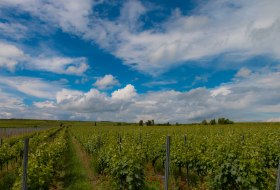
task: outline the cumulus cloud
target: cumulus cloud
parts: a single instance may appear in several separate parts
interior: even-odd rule
[[[216,96],[221,95],[225,96],[231,93],[231,90],[230,92],[229,87],[223,87],[225,86],[221,87],[211,90],[211,96]]]
[[[142,119],[153,119],[159,122],[196,122],[205,119],[209,119],[221,117],[227,117],[237,121],[266,121],[271,119],[271,115],[279,115],[280,101],[279,95],[280,91],[280,84],[276,82],[280,80],[280,72],[271,72],[269,73],[252,73],[245,78],[234,79],[232,82],[223,84],[214,88],[198,88],[183,92],[176,91],[172,90],[155,92],[153,91],[142,94],[138,94],[133,85],[128,85],[121,89],[115,91],[110,95],[103,93],[96,89],[92,89],[86,92],[63,89],[57,93],[56,102],[44,102],[37,107],[55,106],[57,110],[65,110],[71,118],[79,118],[95,120],[135,121]]]
[[[39,118],[39,113],[44,113],[41,118],[52,118],[67,119],[98,120],[131,121],[138,121],[141,119],[153,119],[158,122],[196,122],[205,119],[209,119],[221,117],[226,117],[238,121],[272,121],[273,116],[277,119],[280,114],[280,83],[278,83],[280,76],[280,72],[270,72],[266,73],[252,73],[246,77],[236,78],[228,83],[222,84],[214,88],[198,88],[183,92],[173,90],[161,91],[156,92],[152,91],[142,94],[137,93],[134,86],[129,85],[110,94],[103,93],[96,89],[91,89],[87,92],[79,91],[63,88],[59,89],[51,94],[56,94],[56,98],[43,95],[47,100],[34,102],[31,107],[23,104],[23,100],[19,97],[15,97],[8,100],[8,95],[2,95],[4,90],[0,91],[0,95],[7,98],[0,101],[4,106],[0,107],[3,114],[10,117],[23,116],[20,111],[10,111],[16,109],[17,105],[20,109],[29,111],[33,113],[36,110],[35,116]],[[41,93],[31,91],[24,89],[18,84],[16,88],[25,93],[42,97]],[[5,104],[4,101],[10,101],[10,104]],[[36,82],[31,81],[37,87]],[[22,78],[17,80],[23,80]]]
[[[24,103],[24,99],[20,95],[18,96],[14,94],[3,92],[0,89],[0,97],[1,95],[0,104],[0,118],[22,118],[31,119],[29,118],[38,119],[45,119],[56,120],[66,118],[68,119],[75,115],[74,113],[64,110],[59,109],[50,104],[52,103],[50,102],[39,102],[35,103],[32,105],[27,105]],[[85,116],[84,117],[76,118],[79,119],[86,119]]]
[[[122,89],[117,90],[112,93],[112,99],[124,100],[128,100],[136,96],[137,94],[135,89],[133,85],[129,84],[127,86]]]
[[[71,109],[81,112],[89,113],[94,112],[119,112],[122,110],[123,106],[127,105],[131,102],[131,98],[136,94],[132,85],[127,85],[125,88],[117,90],[118,91],[113,92],[111,97],[104,93],[103,93],[96,89],[92,89],[88,92],[85,93],[80,91],[76,91],[64,89],[58,92],[56,97],[57,103],[60,108],[68,110]]]
[[[66,101],[74,99],[83,95],[84,94],[80,91],[74,90],[64,89],[60,90],[58,93],[57,91],[56,98],[57,103],[63,103],[61,102]]]
[[[137,110],[135,115],[138,120],[143,116],[162,121],[184,121],[200,121],[203,119],[210,119],[216,117],[228,117],[238,121],[245,120],[261,120],[265,121],[265,115],[269,115],[269,113],[280,114],[279,108],[280,104],[280,99],[278,95],[279,91],[279,85],[276,81],[280,80],[280,73],[276,72],[275,73],[263,74],[255,73],[244,79],[224,84],[213,89],[199,88],[186,92],[167,91],[163,92],[151,92],[147,94],[139,96],[139,98],[132,106],[127,113],[128,114],[132,112],[132,110]]]
[[[96,81],[93,85],[97,87],[97,88],[102,90],[107,89],[109,89],[116,85],[119,85],[119,82],[113,75],[109,74],[110,75],[105,75],[105,76],[96,80]]]

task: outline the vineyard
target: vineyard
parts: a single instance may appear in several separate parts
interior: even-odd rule
[[[29,145],[27,179],[27,189],[96,189],[139,190],[143,189],[152,190],[164,189],[167,180],[169,189],[184,189],[188,190],[199,189],[203,190],[212,189],[262,189],[269,190],[275,189],[280,155],[280,123],[240,123],[229,125],[201,125],[139,126],[135,124],[96,122],[65,122],[56,122],[51,128],[4,139],[0,148],[0,163],[1,167],[0,180],[0,189],[21,189],[22,183],[22,169],[23,139],[28,137],[30,140]],[[170,157],[166,153],[166,138],[170,136]],[[166,163],[167,156],[169,161],[169,174],[166,179]]]

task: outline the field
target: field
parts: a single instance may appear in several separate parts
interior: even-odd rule
[[[35,129],[18,133],[12,133],[8,136],[3,135],[0,150],[0,163],[1,167],[0,178],[0,189],[21,189],[23,144],[23,138],[30,137],[28,171],[28,189],[86,189],[142,189],[153,190],[164,189],[165,180],[166,152],[166,138],[170,135],[170,153],[168,185],[170,189],[204,189],[275,189],[280,152],[280,123],[239,123],[228,125],[202,125],[198,124],[186,125],[156,126],[139,126],[135,124],[107,122],[52,121],[18,120],[0,120],[0,132],[2,127],[12,127],[15,132],[19,128]]]

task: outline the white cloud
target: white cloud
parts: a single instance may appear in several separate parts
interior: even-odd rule
[[[34,102],[33,105],[26,105],[24,102],[25,98],[23,95],[12,92],[14,91],[8,92],[6,92],[11,90],[0,84],[0,118],[22,118],[45,119],[53,119],[51,120],[60,119],[68,119],[72,117],[75,113],[66,110],[62,110],[58,108],[56,103],[53,101],[49,101],[49,100],[42,102]],[[77,117],[77,119],[86,119],[85,115],[82,117]]]
[[[209,119],[221,117],[226,117],[236,121],[272,121],[272,118],[277,119],[280,114],[279,107],[280,109],[280,82],[280,72],[268,72],[266,73],[252,73],[246,77],[235,79],[230,83],[226,83],[211,89],[203,88],[198,88],[184,92],[180,92],[172,90],[155,92],[148,92],[144,94],[137,94],[133,85],[128,85],[121,89],[117,90],[110,95],[103,93],[96,89],[91,89],[87,92],[59,88],[56,92],[50,94],[56,93],[56,97],[52,97],[43,96],[48,99],[41,102],[35,101],[32,106],[24,106],[22,97],[9,96],[9,94],[3,95],[3,86],[0,85],[0,95],[5,98],[0,100],[0,109],[3,117],[28,117],[24,112],[33,113],[29,117],[41,118],[64,119],[99,120],[128,121],[137,121],[141,119],[153,119],[157,122],[196,122],[205,119]],[[24,90],[20,84],[14,88],[25,93],[35,95],[40,97],[46,89],[37,88],[37,79],[29,81],[35,84],[35,91],[26,90],[27,86]],[[17,81],[22,81],[26,78],[17,78]],[[15,79],[9,79],[9,81],[15,81]],[[53,87],[53,84],[48,84]],[[41,90],[38,94],[38,89]]]
[[[34,70],[38,70],[51,72],[59,74],[76,75],[82,75],[86,72],[89,67],[87,63],[87,59],[83,57],[76,58],[72,58],[60,56],[48,56],[44,55],[38,56],[31,56],[27,54],[21,49],[12,44],[6,43],[0,41],[0,67],[6,68],[10,71],[14,71],[20,63],[22,69]]]
[[[225,96],[231,93],[231,92],[228,87],[227,87],[221,86],[223,87],[219,87],[215,89],[211,90],[211,96],[225,95],[223,96]]]
[[[1,23],[0,21],[0,36],[3,35],[10,38],[19,40],[20,39],[24,38],[26,35],[27,37],[28,29],[26,26],[19,23]]]
[[[280,118],[271,118],[273,119],[268,119],[267,122],[280,122]]]
[[[135,89],[133,85],[129,84],[125,86],[125,88],[117,90],[112,93],[112,99],[125,100],[131,100],[129,99],[134,98],[137,94]]]
[[[52,101],[46,101],[44,102],[34,102],[33,105],[39,108],[56,108],[55,103]]]
[[[32,96],[40,98],[54,99],[55,97],[56,92],[60,90],[62,85],[57,82],[46,81],[42,79],[38,78],[26,77],[11,77],[1,76],[0,84],[1,86],[9,89],[14,91],[15,90],[30,96]]]
[[[4,43],[0,41],[0,50],[1,48],[0,55],[0,67],[6,68],[7,69],[11,71],[14,71],[17,64],[21,61],[25,59],[25,56],[23,51],[15,46],[10,44]]]
[[[83,93],[79,91],[66,89],[64,89],[60,90],[58,93],[57,91],[56,98],[57,103],[63,103],[61,102],[66,101],[74,99],[83,95]]]
[[[97,88],[102,90],[111,88],[116,85],[119,85],[119,81],[113,76],[109,74],[110,75],[105,75],[104,77],[100,78],[97,80],[96,81],[93,85],[97,87]]]
[[[257,55],[269,55],[280,60],[280,39],[279,35],[280,29],[280,13],[278,9],[280,5],[280,1],[276,0],[257,0],[253,2],[250,0],[226,1],[213,0],[200,5],[197,9],[193,10],[192,15],[183,15],[178,8],[169,18],[155,26],[148,29],[143,28],[143,23],[138,19],[142,16],[147,14],[150,9],[146,7],[139,1],[126,1],[121,8],[119,17],[113,20],[102,18],[92,9],[96,4],[102,3],[102,1],[92,1],[88,0],[80,2],[74,0],[42,1],[31,0],[21,1],[1,1],[3,7],[10,6],[26,11],[46,22],[52,26],[56,26],[67,32],[74,34],[87,40],[93,41],[101,47],[124,61],[124,63],[138,70],[149,73],[154,75],[163,72],[172,67],[180,65],[188,61],[205,59],[220,55],[234,55],[235,60],[242,60]]]
[[[69,30],[75,30],[79,27],[79,30],[85,30],[84,26],[85,27],[88,23],[88,17],[91,13],[92,6],[100,2],[101,1],[82,0],[84,1],[79,2],[75,0],[58,0],[54,1],[50,0],[45,1],[37,0],[1,0],[0,5],[4,7],[6,6],[10,6],[29,12],[43,20],[45,20],[51,23],[56,24],[62,27],[62,29],[66,28]]]
[[[147,8],[143,6],[140,2],[133,0],[132,0],[125,2],[121,10],[120,17],[119,19],[121,23],[126,25],[131,30],[135,30],[139,29],[138,22],[139,17],[145,13],[147,12]]]
[[[56,57],[56,56],[48,58],[44,56],[40,56],[35,58],[30,58],[30,62],[25,63],[27,69],[32,70],[40,70],[47,71],[60,74],[77,75],[82,75],[89,67],[87,63],[86,62],[86,58],[78,58],[60,57]]]
[[[26,110],[26,106],[24,105],[23,100],[21,97],[17,97],[13,94],[5,92],[0,88],[0,118],[9,118],[13,117],[19,113],[19,112],[23,112]]]
[[[238,77],[246,77],[250,75],[251,74],[251,70],[250,70],[246,68],[241,68],[236,74],[235,76]]]
[[[185,92],[180,92],[172,90],[168,91],[153,92],[149,92],[145,94],[137,94],[133,86],[128,86],[112,93],[111,97],[96,90],[92,90],[76,97],[65,103],[57,106],[65,106],[64,109],[68,110],[70,109],[79,113],[86,113],[88,118],[97,118],[101,120],[117,120],[136,121],[142,119],[154,119],[161,122],[191,122],[220,117],[226,117],[238,121],[258,120],[267,121],[269,113],[280,114],[279,108],[280,104],[279,92],[280,87],[277,81],[280,80],[280,73],[276,72],[271,72],[267,74],[252,73],[247,77],[224,84],[212,89],[200,88]],[[122,102],[125,100],[129,102]],[[72,106],[66,106],[68,104]]]
[[[75,91],[67,90],[63,90],[57,93],[57,99],[58,107],[65,110],[71,110],[75,111],[79,113],[92,113],[115,112],[119,112],[121,111],[123,106],[128,104],[130,100],[126,99],[125,100],[119,99],[115,99],[112,97],[107,96],[105,93],[101,93],[101,92],[95,89],[92,89],[88,92],[84,93],[79,91]]]
[[[143,29],[139,18],[149,11],[140,1],[130,1],[124,4],[120,12],[120,17],[112,20],[101,18],[91,10],[96,2],[87,0],[79,2],[72,0],[45,1],[33,0],[0,0],[1,7],[12,6],[27,12],[54,27],[59,27],[64,31],[94,42],[104,49],[123,60],[128,65],[138,70],[152,74],[156,74],[187,61],[208,58],[222,54],[227,55],[234,55],[234,59],[241,60],[257,55],[267,54],[276,59],[280,59],[280,23],[279,0],[261,1],[239,0],[233,2],[229,0],[213,0],[200,6],[189,15],[183,15],[179,9],[175,10],[171,17],[151,29]],[[1,85],[35,97],[50,99],[51,101],[37,102],[33,104],[36,109],[32,113],[39,117],[39,113],[46,111],[46,117],[61,118],[78,118],[110,120],[121,120],[136,121],[142,118],[152,118],[158,121],[177,121],[181,122],[198,121],[202,119],[223,116],[238,120],[267,120],[269,113],[279,114],[280,72],[252,73],[249,69],[243,68],[238,71],[235,79],[230,83],[223,84],[212,89],[200,88],[185,92],[170,91],[150,92],[143,94],[137,94],[134,86],[129,85],[112,93],[111,96],[94,89],[84,92],[65,89],[55,83],[26,77],[1,77]],[[30,59],[27,65],[29,69],[50,71],[54,73],[65,74],[81,75],[87,70],[88,66],[84,58],[70,58],[59,56],[49,56],[29,57],[20,48],[13,45],[1,42],[0,48],[7,51],[0,51],[0,66],[13,71],[22,59]],[[5,116],[21,114],[8,110],[15,105],[22,105],[22,98],[14,97],[9,105],[5,107],[4,101],[0,102],[4,105],[1,111]],[[18,26],[10,24],[0,25],[3,32]],[[109,86],[110,82],[105,82],[102,87]],[[22,106],[18,106],[24,109],[29,109]]]
[[[22,98],[17,97],[14,95],[13,94],[4,92],[0,87],[0,97],[1,95],[0,104],[0,108],[5,109],[13,109],[17,108],[23,110],[24,108],[24,104]]]

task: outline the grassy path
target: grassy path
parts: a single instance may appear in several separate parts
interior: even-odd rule
[[[90,189],[94,189],[95,185],[96,178],[93,172],[91,165],[91,157],[85,152],[83,148],[75,138],[72,138],[72,140],[74,147],[76,155],[79,159],[86,175],[87,181],[89,181],[91,185],[92,188]]]
[[[87,180],[90,184],[91,189],[94,190],[106,190],[113,189],[112,185],[110,181],[110,177],[105,175],[97,174],[94,171],[94,167],[92,164],[92,159],[91,155],[89,155],[81,145],[75,138],[71,138],[72,140],[73,146],[75,150],[75,153],[78,158],[80,161],[84,172],[85,172]]]
[[[70,135],[68,131],[67,133],[67,140],[68,148],[65,154],[65,162],[64,171],[60,179],[56,182],[55,186],[51,187],[51,190],[92,190],[93,188],[88,177],[88,166],[85,166],[84,161],[80,158],[82,158],[82,156],[80,152],[76,143]]]

